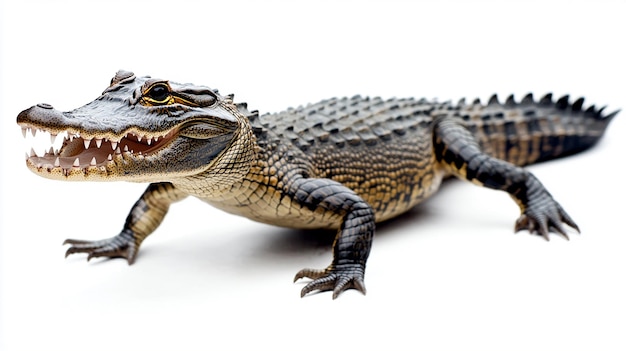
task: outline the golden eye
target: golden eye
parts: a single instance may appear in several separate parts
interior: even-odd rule
[[[148,97],[158,103],[166,103],[170,96],[170,91],[168,86],[164,84],[157,84],[150,89],[147,94]]]

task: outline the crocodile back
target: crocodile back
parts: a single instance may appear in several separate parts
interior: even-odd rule
[[[617,112],[605,115],[593,106],[583,109],[583,98],[570,103],[566,96],[554,102],[550,94],[536,102],[530,94],[519,102],[510,97],[502,104],[494,95],[487,104],[481,104],[479,99],[468,105],[462,100],[458,104],[433,102],[423,99],[383,99],[357,96],[350,98],[334,98],[272,114],[259,115],[248,112],[243,104],[237,106],[248,116],[255,131],[265,167],[269,169],[279,164],[293,166],[296,161],[300,163],[296,170],[308,177],[327,178],[341,183],[352,189],[375,208],[377,221],[390,218],[407,210],[435,192],[444,176],[444,171],[436,162],[433,150],[433,122],[439,118],[454,118],[475,136],[484,152],[494,157],[522,166],[571,154],[587,149],[599,140],[609,122]],[[288,157],[288,162],[279,161]]]
[[[273,114],[262,115],[253,123],[260,131],[259,142],[263,148],[272,148],[274,156],[277,144],[294,146],[289,152],[298,154],[294,158],[307,160],[311,177],[328,178],[344,184],[366,200],[375,210],[378,221],[390,218],[405,211],[430,195],[437,189],[442,178],[436,169],[432,146],[432,112],[441,108],[444,104],[414,99],[384,99],[357,96],[350,98],[335,98]]]

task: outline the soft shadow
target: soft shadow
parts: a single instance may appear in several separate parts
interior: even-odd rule
[[[423,204],[421,204],[408,211],[392,219],[377,224],[376,236],[387,235],[410,226],[412,227],[416,225],[420,222],[433,215],[429,208]]]
[[[310,253],[331,250],[336,234],[336,230],[300,230],[275,227],[267,230],[265,243],[261,250],[271,255],[286,256],[290,256],[296,253]],[[431,214],[426,207],[420,205],[399,216],[376,225],[375,237],[378,238],[389,235],[408,227],[415,225],[426,218]]]
[[[296,253],[309,253],[330,250],[334,241],[336,234],[336,230],[303,230],[282,228],[276,227],[267,235],[263,246],[262,251],[272,255],[290,256]]]

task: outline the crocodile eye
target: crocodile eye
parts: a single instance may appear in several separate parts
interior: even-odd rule
[[[147,94],[148,97],[156,102],[163,103],[167,101],[170,96],[170,92],[168,86],[164,84],[157,84],[150,89]]]

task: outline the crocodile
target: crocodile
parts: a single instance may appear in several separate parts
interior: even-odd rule
[[[514,231],[525,230],[548,239],[551,232],[568,238],[566,227],[579,232],[578,226],[533,174],[522,166],[584,151],[596,143],[619,110],[608,114],[596,106],[583,107],[583,97],[571,102],[568,95],[555,99],[550,93],[536,100],[531,93],[517,101],[512,95],[502,102],[494,94],[485,105],[479,101],[440,102],[423,99],[366,97],[334,98],[272,114],[262,114],[248,109],[247,104],[234,102],[234,95],[221,95],[217,89],[140,76],[127,71],[118,71],[101,95],[92,102],[68,112],[61,112],[46,104],[38,104],[18,114],[17,121],[23,133],[50,137],[52,145],[48,151],[26,153],[26,165],[31,171],[46,178],[67,181],[124,181],[149,183],[145,191],[133,206],[120,233],[108,239],[93,241],[68,239],[66,255],[86,252],[88,260],[95,257],[122,257],[132,264],[142,243],[162,222],[171,204],[192,196],[226,212],[273,225],[295,228],[336,230],[332,262],[324,269],[302,269],[293,279],[309,278],[300,295],[331,290],[333,299],[347,289],[355,289],[365,294],[364,274],[377,223],[400,215],[434,194],[445,178],[456,177],[484,187],[507,192],[520,207],[520,216],[514,224]]]

